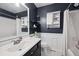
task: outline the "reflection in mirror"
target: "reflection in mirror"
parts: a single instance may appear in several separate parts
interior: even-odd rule
[[[21,31],[24,32],[28,32],[28,17],[21,17]]]
[[[18,17],[16,18],[17,30],[17,35],[28,34],[28,27],[29,21],[28,20],[28,16],[24,16],[26,17],[20,17],[20,20]]]
[[[29,13],[29,9],[28,11],[29,8],[24,4],[17,3],[19,4],[13,3],[0,3],[0,38],[3,38],[16,36],[25,34],[28,35],[29,33],[29,15],[28,17]]]
[[[47,13],[47,28],[60,28],[60,11],[54,11],[56,12],[51,12]]]

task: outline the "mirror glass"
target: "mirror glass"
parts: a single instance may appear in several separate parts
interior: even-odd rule
[[[47,13],[47,28],[60,28],[60,11],[54,11],[56,12],[51,12]]]
[[[29,35],[29,18],[28,14],[29,10],[28,12],[28,8],[25,4],[15,3],[0,3],[0,38],[13,37],[14,36],[25,35]]]

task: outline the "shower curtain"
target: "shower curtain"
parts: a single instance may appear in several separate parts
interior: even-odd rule
[[[68,40],[67,38],[68,42],[68,49],[70,49],[73,53],[74,55],[78,55],[79,57],[79,50],[76,46],[78,45],[79,37],[79,10],[74,10],[76,11],[71,11],[69,14],[68,27],[68,32],[67,30],[68,34],[67,32]]]
[[[65,10],[64,13],[64,23],[63,32],[65,40],[65,55],[69,54],[71,53],[67,50],[71,50],[71,52],[73,48],[74,50],[75,44],[74,45],[75,39],[77,39],[76,34],[77,36],[76,31],[74,26],[74,22],[72,17],[74,16],[70,13],[70,11],[69,10]]]
[[[68,45],[67,47],[68,44],[68,31],[67,33],[68,29],[68,23],[67,23],[69,19],[69,10],[65,10],[64,13],[64,20],[63,29],[64,41],[65,45],[64,50],[66,56],[67,54]]]

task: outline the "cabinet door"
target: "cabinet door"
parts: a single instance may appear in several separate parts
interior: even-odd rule
[[[37,42],[37,48],[32,55],[33,56],[41,56],[41,40],[38,44]]]
[[[33,55],[33,54],[36,50],[37,49],[37,45],[34,46],[34,47],[29,50],[26,54],[23,55],[25,56],[29,56]]]

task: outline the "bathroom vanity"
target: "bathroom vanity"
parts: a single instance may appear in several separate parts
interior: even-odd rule
[[[14,45],[12,41],[11,43],[1,46],[0,49],[0,56],[40,56],[41,54],[40,50],[41,52],[40,48],[41,50],[40,45],[40,38],[30,37],[24,37],[20,43],[15,45]]]
[[[12,4],[1,4],[3,5],[7,6],[6,5],[9,7],[11,5],[12,5],[11,9],[14,10],[12,9],[17,9],[16,11],[18,12],[12,11],[11,12],[11,13],[6,11],[6,10],[4,7],[5,11],[3,10],[5,12],[0,12],[0,14],[3,16],[0,16],[0,20],[1,18],[0,23],[0,29],[1,27],[0,32],[1,30],[0,35],[0,56],[40,56],[41,54],[41,45],[40,40],[41,42],[40,38],[38,38],[34,36],[30,37],[30,35],[35,33],[35,31],[33,31],[33,26],[32,25],[34,24],[31,24],[31,21],[37,16],[31,15],[32,14],[34,14],[34,10],[36,13],[36,11],[32,4],[17,4],[19,5],[21,9],[19,9],[20,8],[16,6],[16,3],[12,3]],[[30,8],[29,5],[33,7]],[[31,14],[30,14],[30,11],[32,11]],[[6,17],[4,16],[2,15],[6,15]],[[11,14],[13,15],[8,15]],[[16,8],[13,8],[14,7]],[[30,17],[31,16],[33,17]]]

